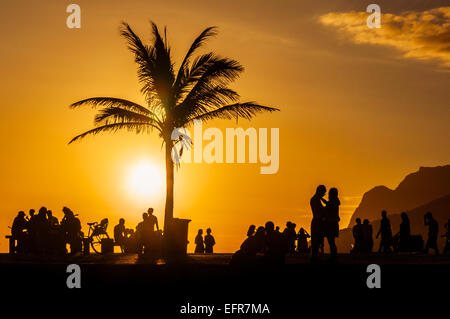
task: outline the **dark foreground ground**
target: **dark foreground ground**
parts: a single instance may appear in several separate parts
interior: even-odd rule
[[[447,298],[450,285],[450,256],[418,255],[339,255],[338,262],[333,264],[326,263],[326,256],[319,264],[310,264],[307,256],[289,256],[284,266],[253,265],[234,267],[228,266],[231,254],[191,255],[179,260],[161,260],[153,261],[139,258],[135,255],[103,255],[73,256],[60,259],[46,257],[12,256],[0,253],[0,288],[12,298],[43,297],[48,302],[57,296],[63,298],[63,302],[72,305],[74,311],[93,307],[98,312],[103,305],[109,309],[136,311],[144,309],[153,314],[153,318],[285,318],[289,315],[298,314],[318,303],[320,308],[313,308],[322,311],[331,307],[348,307],[358,299],[365,304],[398,304],[398,300],[406,294],[415,298],[423,305],[423,300],[435,293]],[[226,304],[267,304],[271,314],[250,314],[225,313]],[[68,289],[66,283],[68,275],[66,271],[69,264],[78,264],[81,270],[81,289]],[[371,264],[380,264],[381,276],[381,289],[369,289],[366,282],[369,275],[366,268]],[[197,314],[181,314],[181,308],[188,305],[206,305],[215,306],[216,310],[212,316]]]

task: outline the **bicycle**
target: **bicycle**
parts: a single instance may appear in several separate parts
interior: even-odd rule
[[[101,254],[101,243],[103,239],[109,239],[109,235],[107,233],[108,219],[106,218],[99,223],[97,222],[87,223],[88,227],[89,225],[88,237],[90,244],[92,248],[96,253]]]

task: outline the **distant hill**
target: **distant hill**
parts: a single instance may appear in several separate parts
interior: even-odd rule
[[[421,205],[427,204],[434,200],[450,194],[450,165],[445,166],[431,167],[420,167],[419,171],[410,174],[400,183],[396,189],[392,190],[384,186],[378,186],[365,193],[359,205],[356,209],[350,221],[348,227],[354,226],[356,218],[375,220],[380,218],[380,212],[385,209],[389,214],[398,214],[406,210],[411,210]]]
[[[421,234],[425,242],[426,240],[429,228],[424,225],[424,214],[429,211],[432,212],[433,216],[439,223],[439,246],[441,253],[445,242],[440,236],[445,233],[444,224],[447,223],[450,218],[450,196],[449,194],[425,204],[410,210],[405,210],[410,218],[411,228],[411,234]],[[340,252],[348,252],[351,248],[351,244],[353,244],[353,237],[351,228],[340,230],[339,237],[336,241]],[[392,229],[394,236],[399,230],[399,226],[401,222],[400,214],[388,215],[391,222]],[[380,219],[371,222],[373,227],[374,237],[378,231],[380,224]],[[374,250],[378,250],[379,244],[379,240],[375,240]],[[411,175],[410,175],[404,180],[406,181]],[[360,216],[363,219],[368,217]]]

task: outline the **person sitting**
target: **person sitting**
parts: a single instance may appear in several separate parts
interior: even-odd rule
[[[109,222],[108,218],[103,218],[100,223],[94,226],[94,229],[91,235],[91,238],[100,234],[106,234],[107,232],[107,227],[109,223]]]
[[[239,250],[234,253],[230,262],[230,265],[243,265],[252,263],[256,261],[256,257],[258,253],[263,253],[265,246],[265,230],[263,226],[259,226],[255,234],[254,229],[255,225],[251,225],[247,233],[247,237],[241,245]]]
[[[247,237],[250,237],[254,235],[256,227],[255,225],[250,225],[248,230],[247,233]]]
[[[120,218],[119,223],[114,228],[114,236],[115,244],[119,245],[120,248],[122,253],[124,252],[124,242],[126,229],[125,225],[125,221],[124,218]]]
[[[211,228],[209,228],[206,230],[207,234],[204,239],[205,249],[205,253],[213,254],[213,247],[215,244],[215,240],[213,236],[211,234]]]
[[[285,260],[285,255],[287,251],[287,246],[285,241],[282,235],[276,232],[273,222],[269,221],[265,224],[265,232],[266,230],[265,239],[265,243],[266,247],[264,255],[264,259],[271,264],[284,264]]]

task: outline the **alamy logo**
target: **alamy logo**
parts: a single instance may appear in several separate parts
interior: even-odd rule
[[[224,145],[224,135],[219,128],[208,128],[203,133],[202,120],[194,120],[194,131],[193,140],[190,131],[185,128],[178,128],[173,131],[171,137],[175,144],[172,150],[172,159],[174,163],[216,163],[259,163],[266,165],[260,167],[260,174],[274,174],[278,172],[279,166],[279,128],[270,128],[270,153],[268,142],[268,128],[262,128],[257,129],[250,127],[245,130],[242,128],[226,128],[225,137],[225,148]],[[248,162],[246,162],[246,149],[248,149]],[[203,147],[204,141],[209,142]]]
[[[366,282],[367,287],[371,289],[376,288],[381,288],[381,269],[379,265],[375,264],[369,264],[366,271],[370,274],[367,279]]]
[[[66,11],[67,13],[71,13],[67,18],[66,23],[67,27],[71,29],[76,28],[81,28],[81,9],[79,5],[77,4],[71,4],[67,6]]]
[[[373,28],[381,28],[381,9],[379,5],[377,4],[370,4],[367,8],[366,12],[371,13],[367,19],[367,24],[368,28],[372,29]]]
[[[81,288],[81,270],[79,265],[75,264],[71,264],[67,266],[66,272],[70,274],[67,278],[66,280],[66,284],[69,289],[77,288]]]

